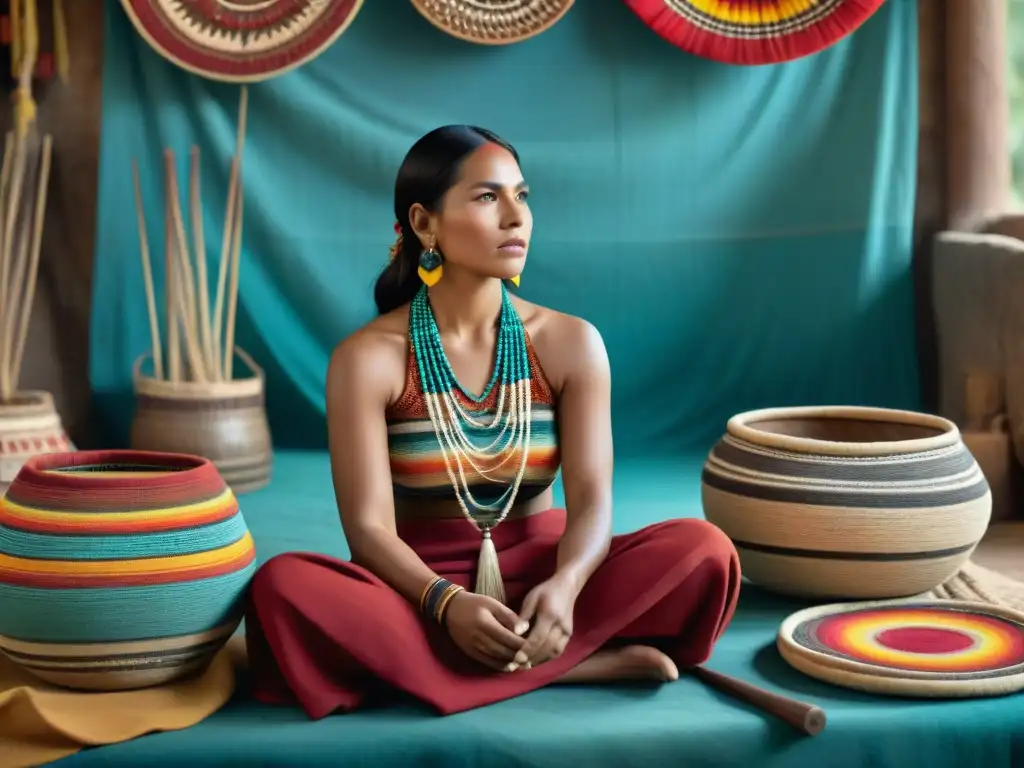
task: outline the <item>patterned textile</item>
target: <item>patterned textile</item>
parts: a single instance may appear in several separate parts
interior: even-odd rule
[[[387,415],[391,471],[396,496],[454,499],[454,490],[442,456],[440,444],[429,416],[422,392],[414,352],[410,349],[405,390],[397,402],[388,409]],[[532,381],[532,395],[529,455],[526,470],[517,498],[522,501],[535,497],[548,488],[554,481],[560,466],[556,411],[554,395],[541,369],[534,350],[527,336],[527,349]],[[472,493],[481,499],[500,494],[513,481],[521,456],[515,453],[505,464],[501,471],[491,473],[495,481],[488,481],[476,473],[467,477]],[[484,401],[478,404],[472,402],[456,389],[453,393],[464,407],[482,421],[487,421],[487,414],[493,417],[500,392],[497,386]],[[467,425],[471,439],[492,440],[494,435],[485,429],[476,430]]]

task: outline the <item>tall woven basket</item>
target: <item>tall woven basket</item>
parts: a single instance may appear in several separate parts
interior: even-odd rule
[[[143,373],[143,366],[152,355],[143,355],[136,361],[133,372],[135,410],[131,430],[131,447],[135,449],[202,456],[212,461],[235,494],[253,491],[266,485],[270,480],[273,460],[271,436],[265,408],[265,378],[262,370],[247,352],[235,346],[235,355],[252,372],[250,377],[213,382],[167,381]]]
[[[0,494],[5,492],[27,459],[34,455],[72,451],[76,449],[65,433],[60,416],[56,410],[52,396],[48,391],[22,391],[16,393],[5,402],[0,403]]]

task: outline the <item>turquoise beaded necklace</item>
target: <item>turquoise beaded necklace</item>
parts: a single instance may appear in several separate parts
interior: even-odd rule
[[[531,377],[525,329],[503,284],[494,369],[490,380],[481,394],[475,395],[464,388],[455,375],[445,352],[425,285],[415,296],[410,306],[409,334],[425,402],[457,500],[465,517],[481,531],[482,539],[475,591],[505,602],[505,594],[491,531],[503,521],[513,506],[525,473],[529,453],[531,408]],[[466,474],[468,468],[490,482],[504,482],[494,474],[516,456],[519,464],[514,480],[497,499],[491,502],[480,502],[471,493]],[[470,410],[460,401],[457,392],[476,405],[483,403],[496,388],[498,392],[493,416]],[[471,439],[466,430],[469,426],[495,435],[489,444],[482,445]]]

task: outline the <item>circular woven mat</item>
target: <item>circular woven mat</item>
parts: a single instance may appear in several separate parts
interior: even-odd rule
[[[797,670],[828,683],[875,693],[902,696],[944,698],[994,696],[1024,690],[1024,613],[982,603],[949,600],[929,601],[916,600],[837,604],[810,608],[794,613],[783,622],[777,635],[777,646],[784,659]]]
[[[561,19],[573,4],[574,0],[411,0],[414,7],[435,27],[457,38],[478,44],[501,45],[523,41],[548,29]]]
[[[364,0],[121,0],[122,5],[140,35],[162,56],[188,71],[210,79],[231,82],[258,82],[280,75],[313,59],[337,39],[357,15]]]
[[[751,65],[778,63],[813,54],[837,42],[857,29],[883,4],[885,0],[756,0],[752,2],[731,2],[727,0],[624,0],[626,4],[656,33],[673,45],[691,54],[725,63]]]

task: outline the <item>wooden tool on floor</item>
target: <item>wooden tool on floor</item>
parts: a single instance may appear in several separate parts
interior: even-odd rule
[[[825,712],[817,706],[782,696],[729,676],[698,666],[689,670],[692,675],[702,682],[723,693],[743,701],[786,722],[798,730],[812,736],[816,735],[824,729],[826,722]]]

